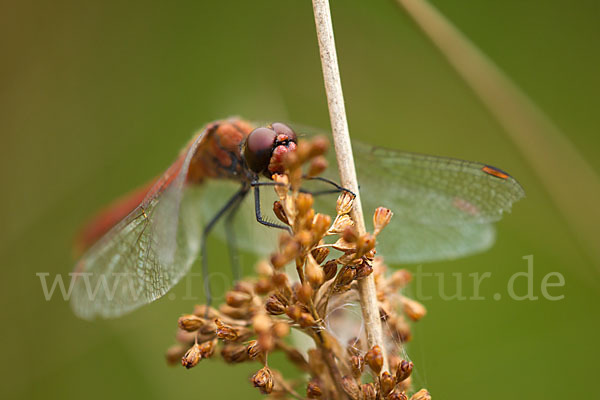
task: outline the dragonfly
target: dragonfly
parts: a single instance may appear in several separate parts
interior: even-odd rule
[[[286,227],[263,215],[262,208],[268,191],[260,191],[265,186],[273,185],[272,175],[284,172],[283,159],[285,154],[296,150],[298,136],[290,125],[278,122],[256,127],[239,117],[209,123],[188,142],[171,166],[159,177],[108,206],[85,226],[78,239],[77,246],[82,255],[76,263],[71,304],[75,314],[85,319],[118,317],[163,296],[181,280],[200,257],[204,277],[208,271],[206,239],[211,232],[226,238],[231,254],[240,249],[265,254],[271,250],[273,234]],[[486,250],[495,240],[494,223],[520,199],[524,197],[524,190],[514,178],[502,170],[486,164],[450,158],[404,152],[354,142],[353,147],[363,208],[367,213],[380,206],[391,209],[396,214],[378,240],[377,249],[391,265],[454,259]],[[345,189],[335,183],[335,172],[328,168],[320,183],[333,186],[328,192],[338,192]],[[101,287],[107,291],[104,296],[90,291]],[[314,205],[330,204],[319,196]],[[210,286],[205,278],[205,295]]]

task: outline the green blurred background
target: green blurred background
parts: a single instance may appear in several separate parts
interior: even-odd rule
[[[166,367],[162,354],[173,343],[177,316],[191,308],[194,302],[164,298],[119,320],[89,322],[78,320],[60,296],[45,302],[37,273],[66,274],[72,270],[71,240],[84,219],[105,203],[165,169],[194,131],[207,121],[233,115],[262,120],[287,120],[327,129],[329,125],[310,1],[297,0],[130,2],[55,1],[2,2],[0,13],[2,61],[0,65],[0,107],[2,194],[0,245],[2,268],[2,398],[91,399],[118,398],[207,398],[260,397],[246,380],[258,364],[231,368],[219,362],[204,362],[192,370]],[[481,289],[487,301],[444,301],[437,296],[425,303],[430,314],[415,326],[415,338],[407,350],[416,365],[415,387],[427,387],[437,399],[548,399],[594,397],[597,372],[599,315],[598,262],[588,256],[531,168],[500,127],[429,42],[392,0],[333,0],[332,9],[351,132],[354,137],[388,147],[488,162],[510,171],[525,187],[527,195],[499,225],[497,245],[486,253],[461,260],[423,266],[426,272],[493,272]],[[599,172],[600,80],[600,4],[595,0],[472,0],[466,1],[434,0],[435,5],[502,68],[555,121],[595,170]],[[565,295],[562,301],[492,301],[491,294],[504,291],[512,273],[527,269],[523,256],[534,254],[536,296],[543,275],[554,270],[563,274],[567,285],[550,292]],[[425,293],[437,294],[438,281],[426,280]],[[226,247],[214,240],[215,254]],[[174,293],[180,298],[184,288],[177,287]]]

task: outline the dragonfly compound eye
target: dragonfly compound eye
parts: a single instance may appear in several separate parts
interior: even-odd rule
[[[292,142],[296,142],[297,138],[296,134],[292,128],[287,125],[283,123],[277,122],[271,123],[271,128],[276,132],[277,136],[277,141],[280,142],[288,141]]]
[[[277,133],[272,129],[262,127],[254,130],[248,135],[244,149],[244,157],[249,168],[256,173],[260,173],[264,171],[268,168],[272,153],[276,144]]]
[[[285,169],[283,163],[283,159],[286,153],[296,150],[297,140],[297,136],[293,129],[284,123],[275,122],[270,125],[270,127],[276,134],[276,138],[270,161],[266,175],[268,176],[275,173],[283,173]]]

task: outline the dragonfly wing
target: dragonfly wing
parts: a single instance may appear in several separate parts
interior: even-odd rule
[[[458,225],[440,225],[422,224],[411,221],[401,221],[397,219],[389,224],[378,238],[377,251],[390,263],[400,263],[398,264],[430,262],[455,259],[487,250],[493,245],[495,238],[495,230],[492,224],[486,223],[477,223]]]
[[[504,172],[484,164],[455,159],[410,153],[374,147],[356,141],[353,145],[362,202],[367,224],[372,229],[370,217],[376,207],[383,206],[393,210],[394,217],[379,239],[378,250],[389,262],[412,263],[456,258],[485,250],[493,244],[494,238],[493,222],[499,220],[504,212],[510,211],[512,204],[524,196],[524,191],[516,180]],[[332,167],[328,173],[337,175],[332,154]]]
[[[107,318],[119,316],[161,297],[185,275],[198,255],[200,236],[203,217],[196,206],[198,192],[185,184],[191,158],[204,137],[202,132],[191,142],[186,151],[178,160],[156,183],[141,204],[86,251],[76,266],[71,303],[75,313],[82,318],[89,319],[99,316]]]
[[[240,205],[232,221],[232,231],[228,235],[225,228],[227,219],[227,215],[215,226],[213,234],[224,241],[233,245],[238,249],[263,256],[271,253],[277,248],[278,238],[282,231],[278,229],[267,227],[258,223],[256,219],[254,197],[253,191],[250,190]],[[239,188],[239,183],[223,180],[206,181],[200,189],[204,195],[211,200],[198,203],[202,214],[208,216],[215,216],[228,198],[232,197]],[[274,202],[277,198],[272,186],[260,187],[261,209],[264,218],[272,222],[279,222],[275,217],[272,210]],[[223,201],[213,201],[214,198],[223,199]]]

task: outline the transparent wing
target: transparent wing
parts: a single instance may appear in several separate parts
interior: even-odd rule
[[[225,228],[227,217],[225,217],[216,225],[212,234],[224,241],[230,243],[238,249],[263,256],[272,253],[277,248],[278,237],[283,231],[259,224],[256,220],[253,191],[251,190],[240,205],[232,221],[232,232],[228,233]],[[200,190],[210,201],[198,202],[202,214],[208,216],[215,216],[224,203],[229,198],[239,189],[239,183],[222,180],[206,181]],[[273,187],[260,187],[261,207],[263,217],[272,222],[279,222],[273,214],[273,204],[277,199]],[[224,201],[213,201],[214,198],[224,199]]]
[[[108,232],[83,255],[76,266],[71,303],[74,312],[82,318],[91,319],[96,316],[107,317],[116,317],[159,298],[175,285],[188,270],[198,255],[203,215],[196,205],[201,194],[195,187],[186,187],[185,181],[192,156],[205,135],[201,132],[188,147],[187,151],[159,180],[142,203],[123,220]]]
[[[495,233],[493,222],[499,220],[504,212],[509,211],[513,203],[524,197],[524,191],[515,179],[507,175],[503,178],[484,172],[485,164],[449,158],[410,153],[375,147],[358,142],[353,142],[362,202],[368,228],[372,229],[371,215],[376,207],[384,206],[394,211],[395,215],[390,224],[379,237],[378,250],[391,263],[414,263],[453,259],[484,251],[494,243]],[[234,237],[227,236],[222,225],[216,228],[216,234],[229,241],[233,239],[239,249],[266,255],[275,249],[279,230],[266,227],[255,222],[253,193],[249,193],[239,210],[234,223]],[[230,182],[214,182],[203,188],[212,196],[227,197],[224,193],[232,196],[236,187]],[[271,187],[262,187],[261,192],[263,216],[276,220],[272,212],[273,202],[276,198]],[[315,207],[318,212],[334,213],[336,195],[317,197]],[[324,175],[339,183],[333,148],[328,155],[330,166]],[[213,215],[218,211],[216,202],[202,202],[202,214]],[[308,182],[306,188],[315,191],[327,189],[327,185],[316,182]],[[504,176],[504,172],[491,168]]]
[[[493,244],[495,235],[492,223],[500,219],[503,213],[510,210],[513,203],[524,197],[524,191],[517,181],[504,172],[480,163],[404,152],[370,146],[355,141],[353,147],[363,207],[368,225],[375,207],[382,206],[390,209],[396,214],[379,238],[378,250],[389,262],[406,263],[415,263],[457,258],[485,250]],[[334,155],[330,154],[331,167],[327,172],[332,179],[338,180]],[[485,172],[486,168],[497,175]]]

